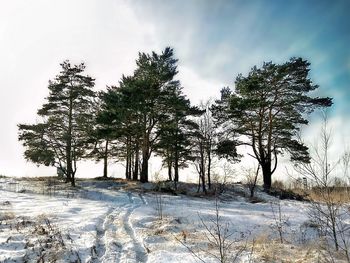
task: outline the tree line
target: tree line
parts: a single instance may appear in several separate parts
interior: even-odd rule
[[[69,61],[62,62],[60,73],[48,83],[49,94],[44,104],[37,113],[41,120],[34,124],[19,124],[19,139],[25,147],[24,155],[27,160],[42,165],[57,167],[74,187],[78,161],[84,159],[92,159],[103,162],[103,176],[108,177],[107,163],[111,160],[125,163],[125,178],[131,180],[139,180],[144,183],[149,181],[149,163],[152,156],[159,156],[167,170],[168,180],[178,182],[180,170],[193,164],[198,173],[199,183],[205,193],[211,186],[212,158],[224,158],[233,162],[239,161],[242,156],[237,152],[240,145],[248,145],[252,150],[251,156],[257,160],[263,175],[264,189],[269,190],[271,186],[271,178],[277,167],[279,155],[288,153],[292,161],[309,163],[310,159],[307,147],[296,138],[302,125],[308,125],[307,115],[319,108],[332,106],[332,98],[311,97],[310,93],[318,88],[309,77],[310,63],[302,58],[293,58],[282,64],[267,62],[261,67],[253,67],[246,77],[240,74],[236,78],[234,91],[227,87],[222,88],[220,98],[211,103],[204,103],[193,105],[184,93],[180,81],[176,79],[178,62],[172,48],[167,47],[160,53],[139,53],[133,74],[127,76],[123,75],[116,86],[107,86],[106,91],[94,92],[95,79],[85,74],[85,64],[72,65]]]

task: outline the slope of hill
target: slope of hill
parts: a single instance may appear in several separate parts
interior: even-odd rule
[[[260,202],[252,203],[240,194],[245,191],[243,185],[237,185],[217,198],[211,197],[163,194],[148,190],[152,185],[140,185],[132,182],[87,180],[79,181],[80,187],[73,189],[62,184],[54,183],[44,186],[42,181],[17,181],[10,178],[2,178],[0,184],[0,262],[220,262],[220,249],[216,242],[218,231],[226,238],[224,242],[225,250],[222,254],[231,262],[306,262],[315,262],[325,253],[319,249],[317,230],[307,217],[308,204],[300,201],[280,200],[258,191]]]

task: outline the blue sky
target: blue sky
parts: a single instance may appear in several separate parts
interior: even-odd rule
[[[300,56],[311,61],[311,75],[314,82],[321,85],[317,95],[334,97],[334,106],[332,112],[332,123],[337,132],[336,147],[350,143],[350,48],[350,1],[278,0],[223,1],[199,0],[154,1],[132,0],[62,0],[58,1],[36,0],[1,0],[0,5],[0,122],[3,126],[0,130],[0,174],[17,175],[40,175],[54,173],[54,169],[43,169],[23,161],[23,149],[17,140],[17,123],[37,121],[36,111],[42,104],[48,92],[46,83],[59,72],[59,63],[68,58],[74,63],[86,62],[88,73],[96,78],[96,87],[101,90],[107,85],[117,84],[122,74],[130,74],[135,67],[135,60],[139,51],[149,52],[153,50],[160,51],[166,46],[173,47],[179,60],[179,78],[184,86],[184,90],[193,103],[219,96],[219,90],[224,86],[232,87],[238,73],[246,74],[253,65],[260,65],[265,61],[284,62],[293,56]],[[78,176],[90,175],[95,176],[102,168],[96,164],[86,163],[78,169]],[[306,137],[312,138],[318,130],[317,118],[305,132]],[[156,172],[159,168],[155,163],[150,172]]]
[[[180,63],[190,65],[204,76],[218,79],[232,86],[235,77],[239,72],[246,73],[254,65],[261,65],[262,61],[274,61],[281,64],[293,56],[300,56],[311,61],[311,75],[314,82],[320,85],[320,94],[335,97],[335,103],[336,113],[345,114],[350,111],[347,107],[350,97],[350,1],[304,1],[300,0],[292,1],[165,1],[149,2],[145,9],[143,1],[135,1],[139,17],[144,17],[145,21],[150,20],[156,25],[157,31],[163,43],[175,46],[180,58]]]

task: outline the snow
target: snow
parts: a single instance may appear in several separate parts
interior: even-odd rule
[[[199,198],[182,195],[157,195],[140,188],[136,190],[128,190],[127,184],[122,182],[86,180],[79,182],[79,186],[75,191],[67,187],[56,191],[50,195],[41,193],[42,185],[31,182],[19,182],[15,189],[8,185],[16,183],[11,179],[0,179],[0,262],[36,262],[41,255],[45,259],[54,258],[58,262],[78,261],[83,262],[199,262],[194,253],[206,262],[218,262],[206,252],[214,249],[208,244],[206,237],[207,233],[204,224],[210,227],[216,214],[215,198]],[[271,240],[277,239],[278,233],[272,228],[275,222],[271,207],[280,202],[285,226],[285,238],[296,244],[306,235],[302,230],[308,224],[307,203],[293,201],[279,201],[273,197],[266,197],[268,202],[251,204],[242,197],[220,200],[218,203],[221,222],[234,234],[230,238],[235,242],[235,249],[259,237],[264,236]],[[163,212],[163,220],[158,219],[157,202],[161,197]],[[243,252],[239,262],[250,262],[248,252]],[[311,230],[306,234],[309,240],[314,238]]]

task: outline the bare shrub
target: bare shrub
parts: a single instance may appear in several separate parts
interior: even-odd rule
[[[197,191],[199,191],[202,186],[202,191],[206,194],[208,190],[211,190],[212,184],[212,180],[211,175],[214,164],[214,158],[213,154],[216,134],[215,126],[213,122],[213,118],[211,108],[212,101],[208,100],[208,101],[200,103],[199,108],[204,111],[202,115],[197,118],[196,122],[197,124],[196,135],[193,140],[193,144],[192,151],[195,152],[193,164],[198,174],[198,187]]]
[[[320,245],[318,239],[313,243],[300,245],[294,244],[293,245],[286,243],[281,244],[279,241],[271,240],[267,233],[264,233],[256,237],[254,244],[254,258],[256,259],[249,262],[267,262],[271,263],[280,262],[292,262],[313,263],[317,262],[320,263],[324,263],[329,262],[325,260],[329,257],[324,256],[325,251],[320,249]]]
[[[284,183],[280,180],[274,180],[272,183],[272,188],[277,189],[283,190],[287,188],[285,187]]]
[[[260,166],[257,166],[259,167],[255,169],[253,168],[243,169],[243,174],[245,178],[245,182],[248,187],[250,194],[250,198],[253,198],[258,181]]]
[[[220,213],[219,201],[217,197],[215,200],[215,215],[209,219],[209,223],[205,222],[204,218],[200,215],[198,215],[201,223],[201,225],[204,229],[204,235],[208,244],[208,248],[212,249],[205,249],[198,247],[200,251],[210,258],[215,259],[222,263],[235,262],[239,259],[239,257],[243,252],[246,248],[246,243],[242,246],[235,246],[243,241],[243,238],[239,239],[234,239],[233,236],[236,233],[231,230],[231,223],[223,220],[222,215],[221,217]],[[186,243],[186,236],[182,239],[175,237],[175,239],[188,249],[191,254],[196,258],[202,262],[205,262],[203,258],[199,253],[195,252],[193,248]]]
[[[4,227],[9,231],[9,236],[5,243],[18,242],[18,238],[23,239],[24,243],[25,254],[23,256],[23,262],[54,262],[61,261],[68,257],[77,259],[75,262],[79,262],[79,256],[75,250],[74,252],[70,246],[71,242],[67,243],[68,237],[62,233],[61,229],[55,224],[45,215],[42,215],[35,218],[21,217],[11,217]]]
[[[0,225],[2,224],[2,220],[3,221],[11,220],[15,218],[15,214],[13,212],[7,211],[5,212],[0,212]]]
[[[319,227],[319,232],[321,236],[325,236],[325,242],[331,241],[336,251],[342,251],[349,263],[350,261],[349,249],[350,247],[350,227],[346,222],[346,218],[349,217],[349,212],[344,203],[344,196],[342,196],[339,186],[334,185],[335,174],[340,172],[343,176],[347,175],[349,162],[347,153],[344,154],[343,157],[333,162],[330,159],[330,149],[332,145],[332,133],[328,126],[328,118],[326,112],[323,115],[323,124],[319,138],[319,142],[312,146],[311,163],[299,163],[296,167],[296,171],[311,180],[314,186],[311,192],[311,202],[309,212],[309,216]],[[338,167],[343,159],[343,168]]]
[[[283,244],[284,240],[284,237],[285,229],[288,225],[288,223],[289,219],[284,215],[283,215],[280,202],[274,203],[271,202],[271,208],[273,219],[273,221],[271,225],[270,226],[272,230],[277,232],[278,234],[280,243]]]
[[[155,208],[157,215],[158,219],[161,220],[163,219],[163,208],[164,206],[162,193],[160,192],[164,191],[169,192],[173,192],[173,190],[171,188],[170,184],[166,184],[166,182],[160,181],[160,173],[158,172],[159,173],[155,173],[156,185],[156,190],[154,194],[155,200]],[[175,185],[175,190],[177,187],[177,185]]]
[[[156,205],[156,209],[157,215],[159,220],[162,220],[163,218],[163,198],[161,194],[160,193],[156,193],[155,196]]]
[[[218,195],[224,192],[225,192],[230,184],[232,184],[234,177],[235,179],[236,173],[236,172],[233,167],[229,164],[225,162],[222,166],[222,169],[223,173],[221,174],[217,173],[213,174],[212,182],[213,184],[213,190],[215,195]]]
[[[57,226],[52,224],[50,219],[45,216],[39,216],[36,221],[33,221],[31,227],[31,235],[27,238],[29,243],[31,243],[32,250],[27,251],[26,256],[30,262],[30,259],[36,256],[40,259],[38,262],[52,262],[58,260],[61,256],[67,252],[67,247],[61,231]]]

